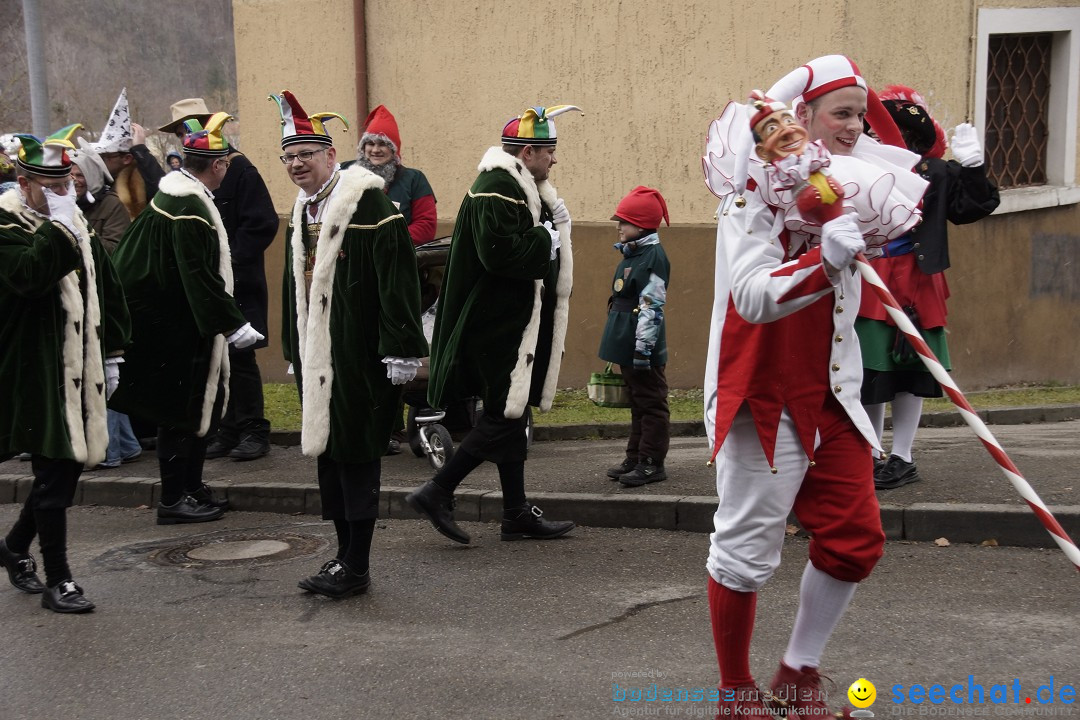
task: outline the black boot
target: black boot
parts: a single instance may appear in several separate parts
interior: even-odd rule
[[[528,539],[553,539],[566,534],[576,526],[573,521],[547,521],[542,518],[542,511],[537,507],[527,502],[521,506],[504,510],[501,528],[501,539],[505,541]]]
[[[632,471],[637,466],[638,462],[635,458],[625,457],[621,464],[609,468],[606,473],[607,477],[614,481],[616,481],[623,475]]]
[[[416,512],[429,518],[436,530],[453,541],[463,544],[469,544],[471,539],[469,535],[457,526],[453,517],[455,502],[452,494],[432,481],[428,481],[422,486],[405,497],[406,501]]]
[[[36,564],[32,556],[25,554],[19,555],[9,550],[4,539],[0,539],[0,566],[6,569],[11,583],[14,587],[27,593],[34,594],[43,593],[46,588],[36,574]]]
[[[298,586],[304,590],[334,598],[341,598],[366,592],[371,585],[369,573],[357,574],[341,561],[337,559],[333,559],[324,564],[319,573],[299,581]]]
[[[662,461],[658,463],[651,458],[646,457],[641,460],[632,471],[622,475],[617,479],[623,486],[630,487],[635,487],[655,482],[666,480],[667,476]]]
[[[193,523],[212,521],[221,518],[225,511],[221,508],[201,503],[190,495],[183,495],[180,500],[171,505],[159,504],[157,511],[157,525]]]

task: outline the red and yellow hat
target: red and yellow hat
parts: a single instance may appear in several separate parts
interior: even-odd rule
[[[546,108],[537,106],[528,108],[521,116],[512,119],[506,123],[502,131],[502,143],[508,145],[527,146],[554,146],[557,142],[556,128],[551,118],[571,110],[576,110],[584,115],[579,107],[571,105],[558,105]]]
[[[294,95],[289,90],[283,90],[280,95],[270,95],[268,99],[276,101],[281,115],[282,135],[281,146],[284,150],[288,145],[305,142],[313,142],[333,146],[333,140],[325,128],[325,120],[335,118],[341,120],[347,131],[349,124],[343,116],[332,112],[306,113]]]

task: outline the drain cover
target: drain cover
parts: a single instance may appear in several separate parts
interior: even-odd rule
[[[316,537],[293,532],[236,531],[209,536],[194,536],[174,545],[157,549],[151,553],[150,560],[159,565],[193,568],[260,564],[268,562],[276,562],[314,554],[322,550],[326,542]]]
[[[307,528],[322,527],[311,523],[299,524],[292,523],[258,528],[216,531],[179,538],[171,538],[133,544],[113,549],[98,557],[97,562],[109,567],[130,567],[148,564],[163,567],[190,569],[199,569],[258,566],[317,555],[324,552],[329,543],[325,538],[304,532]]]

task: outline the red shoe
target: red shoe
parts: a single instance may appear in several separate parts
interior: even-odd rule
[[[731,687],[722,686],[718,688],[720,695],[717,718],[741,718],[763,720],[773,720],[773,714],[766,706],[760,691],[754,683]]]
[[[825,720],[833,718],[850,718],[849,708],[845,707],[839,712],[830,711],[828,705],[828,692],[822,688],[821,676],[816,668],[805,666],[800,670],[796,670],[781,662],[771,684],[772,704],[786,714],[788,720]]]

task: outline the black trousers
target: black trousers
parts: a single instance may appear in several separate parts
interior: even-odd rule
[[[620,365],[621,371],[630,393],[631,403],[631,431],[626,450],[627,457],[642,460],[649,457],[658,464],[663,462],[668,452],[670,437],[670,415],[667,397],[668,389],[664,365],[651,367],[647,369],[635,369],[631,366]]]
[[[376,519],[378,515],[381,480],[381,459],[363,463],[346,463],[333,460],[326,452],[317,458],[317,469],[323,520],[354,521]]]
[[[159,426],[158,430],[156,451],[159,462],[162,485],[161,502],[166,505],[172,505],[184,494],[190,494],[199,490],[203,484],[202,475],[206,452],[221,416],[224,394],[219,386],[215,403],[212,409],[209,428],[205,436],[199,437],[196,433],[171,426]]]
[[[230,351],[230,363],[231,371],[229,385],[230,402],[220,421],[217,436],[225,445],[234,446],[250,434],[260,441],[269,441],[270,423],[264,416],[264,400],[261,373],[257,364],[255,350],[251,349]]]
[[[528,443],[527,438],[527,420],[525,415],[516,419],[508,419],[501,415],[490,414],[486,406],[475,428],[470,431],[462,441],[459,448],[477,458],[498,464],[506,462],[524,462],[527,458]]]
[[[77,486],[83,467],[82,463],[71,460],[57,460],[34,454],[31,459],[34,481],[18,519],[5,538],[10,551],[20,554],[28,553],[35,535],[39,540],[46,576],[46,582],[49,588],[72,576],[67,562],[66,545],[66,509],[72,505]]]

